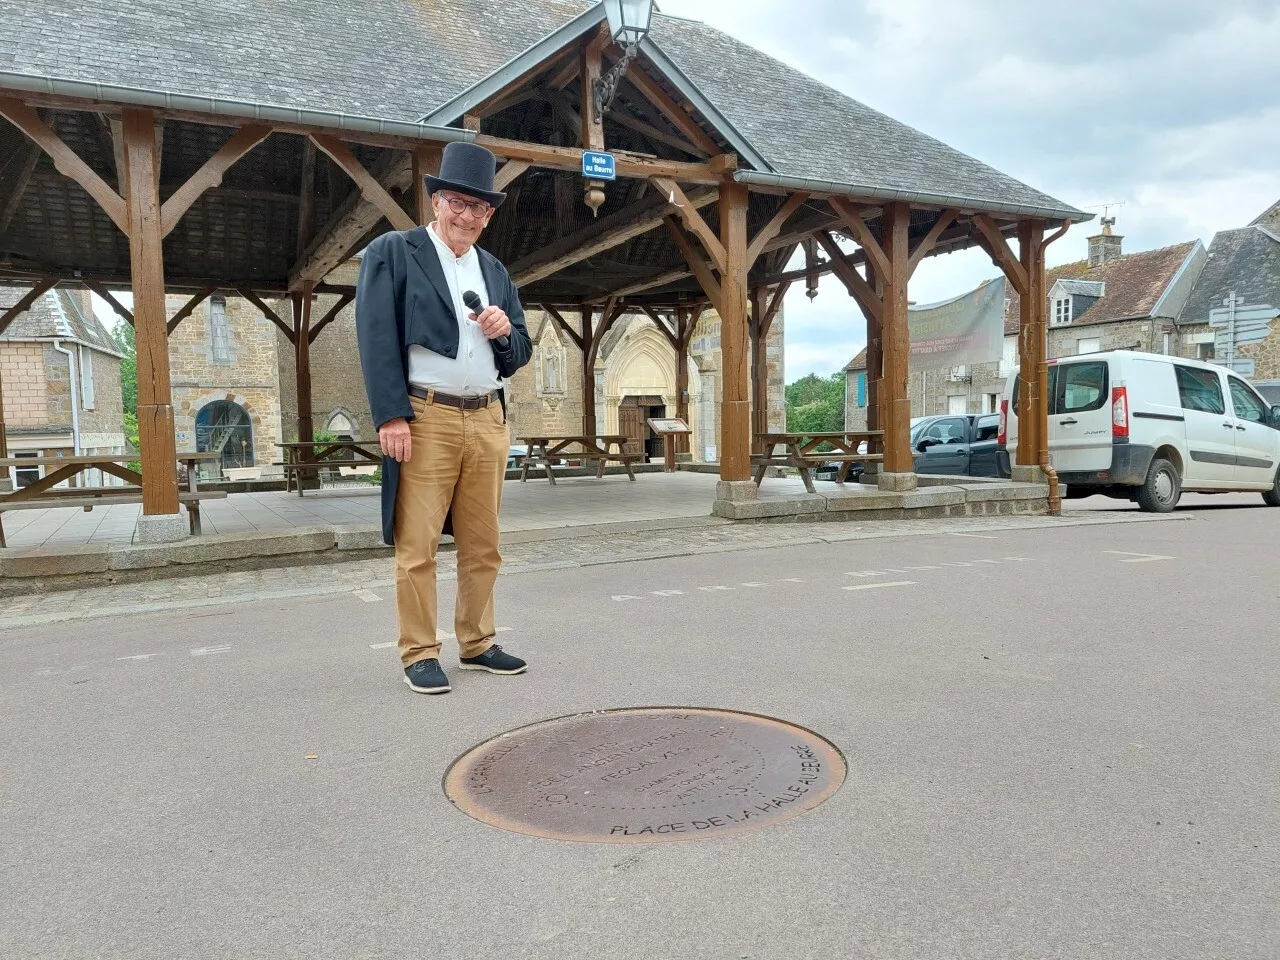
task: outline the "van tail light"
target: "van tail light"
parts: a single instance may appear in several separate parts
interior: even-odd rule
[[[1114,387],[1112,395],[1112,418],[1113,438],[1129,438],[1129,411],[1127,399],[1127,389],[1123,387]]]
[[[1000,414],[998,440],[999,445],[1003,446],[1007,445],[1009,399],[1002,399],[1000,407]]]

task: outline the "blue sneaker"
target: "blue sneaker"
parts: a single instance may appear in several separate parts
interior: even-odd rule
[[[475,657],[460,659],[460,665],[462,669],[484,670],[491,673],[503,675],[513,675],[523,673],[527,668],[526,661],[505,652],[499,645],[495,644],[483,653]]]
[[[404,670],[405,675],[404,679],[413,691],[428,694],[441,694],[450,692],[451,688],[448,680],[437,659],[432,658],[415,662]]]

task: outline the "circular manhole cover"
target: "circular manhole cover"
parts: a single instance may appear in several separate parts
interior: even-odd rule
[[[526,726],[483,743],[458,758],[445,775],[445,793],[461,810],[489,825],[528,835],[591,842],[654,842],[741,833],[794,817],[821,804],[840,787],[846,772],[843,757],[830,742],[809,730],[768,717],[722,710],[671,708],[636,708],[564,717]]]

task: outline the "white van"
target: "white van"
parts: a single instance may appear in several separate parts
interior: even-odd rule
[[[1147,512],[1173,511],[1183,490],[1206,492],[1260,491],[1268,504],[1280,507],[1280,406],[1270,407],[1245,380],[1221,366],[1163,355],[1128,351],[1114,351],[1057,359],[1049,364],[1049,446],[1051,462],[1071,498],[1100,494],[1134,500]],[[1017,371],[1006,383],[998,455],[999,473],[1009,476],[1010,451],[1017,451]]]

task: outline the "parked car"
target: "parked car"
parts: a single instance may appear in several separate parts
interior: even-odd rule
[[[1184,490],[1206,492],[1259,491],[1269,505],[1280,507],[1280,405],[1270,407],[1253,387],[1235,373],[1214,364],[1134,351],[1113,351],[1051,361],[1049,368],[1049,447],[1051,462],[1071,498],[1100,494],[1135,501],[1144,511],[1171,512]],[[1009,451],[1016,450],[1018,386],[1015,371],[1006,385],[998,459],[1003,476],[1009,473]]]
[[[996,414],[978,415],[951,415],[914,418],[911,422],[910,443],[916,453],[913,468],[916,473],[995,477],[997,473],[996,452],[1000,416]],[[815,479],[835,481],[840,466],[839,462],[830,462],[815,470]],[[848,482],[860,482],[865,464],[852,463],[848,478]],[[866,453],[866,442],[858,447],[859,453]]]
[[[946,415],[923,418],[911,431],[910,442],[915,453],[914,470],[917,474],[937,474],[961,476],[997,477],[997,452],[1000,414],[965,415]]]

